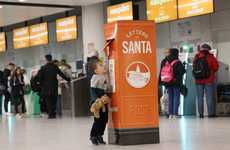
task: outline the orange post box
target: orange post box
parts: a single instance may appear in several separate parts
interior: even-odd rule
[[[158,87],[156,53],[156,44],[155,23],[151,21],[120,21],[105,25],[104,29],[106,41],[105,50],[108,56],[108,62],[110,78],[110,82],[112,86],[112,94],[111,111],[109,122],[109,144],[128,145],[158,143],[159,143],[159,124],[158,101]]]

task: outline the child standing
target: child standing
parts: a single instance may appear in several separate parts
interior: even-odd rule
[[[98,61],[97,61],[93,64],[92,65],[92,69],[94,70],[94,74],[91,79],[90,91],[91,97],[91,107],[95,106],[96,103],[101,100],[104,105],[103,106],[99,108],[99,115],[97,118],[95,115],[94,120],[94,122],[91,130],[90,137],[92,144],[97,145],[102,144],[106,144],[103,139],[103,137],[107,122],[108,122],[108,106],[107,104],[109,99],[107,95],[106,96],[106,91],[108,86],[106,77],[105,76],[105,69],[103,65]]]

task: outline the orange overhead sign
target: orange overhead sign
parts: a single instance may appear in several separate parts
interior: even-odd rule
[[[107,8],[107,22],[109,23],[120,20],[133,20],[133,5],[131,1],[129,2],[127,2],[116,5],[110,6]]]
[[[3,33],[0,33],[0,52],[5,52],[6,48],[6,43],[5,32],[1,32]]]
[[[153,20],[157,23],[161,23],[162,22],[176,20],[178,15],[177,14],[177,0],[147,0],[147,14],[148,20]]]
[[[178,0],[178,6],[179,18],[183,18],[195,16],[211,13],[214,11],[214,4],[213,0]]]
[[[76,16],[71,16],[73,17],[70,17],[59,19],[56,21],[56,31],[57,41],[59,42],[63,41],[72,40],[77,38],[77,20]]]
[[[13,32],[13,44],[15,49],[25,48],[29,47],[30,43],[29,36],[29,27],[25,27],[23,28],[15,29]]]
[[[42,24],[38,24],[30,26],[30,46],[35,46],[39,45],[48,44],[48,32],[47,23],[40,23]]]

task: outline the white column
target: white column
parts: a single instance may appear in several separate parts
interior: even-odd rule
[[[104,45],[104,33],[103,29],[104,23],[104,12],[103,3],[98,3],[100,4],[96,4],[82,7],[82,17],[83,35],[83,40],[84,56],[84,60],[86,60],[88,52],[89,51],[88,46],[90,44],[95,46],[93,46],[102,56],[102,52],[101,52]]]

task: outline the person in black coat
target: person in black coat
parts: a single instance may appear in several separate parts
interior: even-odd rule
[[[3,71],[2,79],[6,87],[6,89],[2,95],[4,96],[4,108],[6,115],[9,115],[10,112],[8,110],[8,104],[10,101],[11,96],[10,95],[8,83],[9,80],[8,80],[11,75],[15,69],[16,67],[16,65],[12,63],[9,63],[5,69]]]
[[[0,97],[4,96],[4,104],[5,112],[8,113],[8,106],[7,108],[8,104],[10,98],[10,95],[8,91],[8,80],[5,76],[3,71],[0,71]],[[1,104],[1,100],[0,103],[0,107],[2,106]],[[0,109],[1,110],[1,107]],[[1,115],[1,112],[0,113]]]
[[[21,103],[22,105],[22,109],[21,113],[24,114],[25,114],[26,110],[24,96],[24,90],[25,84],[23,75],[20,67],[19,67],[17,68],[16,68],[12,75],[10,79],[11,92],[12,102],[14,104],[15,108],[15,113],[17,116],[18,114],[20,118],[23,117],[19,114],[18,107]]]
[[[0,96],[4,96],[4,108],[6,113],[8,113],[8,104],[10,100],[10,94],[8,90],[8,77],[6,76],[4,71],[0,71],[0,86],[2,87],[0,92]]]
[[[186,71],[184,66],[180,60],[179,59],[179,50],[175,48],[170,48],[172,49],[169,49],[167,54],[165,58],[162,60],[161,65],[160,75],[159,80],[159,84],[165,86],[167,90],[169,98],[169,112],[170,118],[177,117],[178,115],[178,110],[180,102],[180,89],[183,84],[183,75],[184,75]],[[161,79],[161,72],[162,68],[166,65],[167,62],[171,64],[176,60],[176,62],[172,65],[174,78],[171,82],[163,82]]]
[[[52,61],[52,56],[50,55],[46,55],[45,57],[47,62],[44,66],[43,65],[38,73],[38,74],[41,90],[41,95],[42,99],[46,102],[47,109],[49,117],[47,118],[52,119],[56,118],[56,106],[58,94],[58,84],[57,75],[58,75],[67,81],[70,81],[70,78],[66,77],[62,72]]]

